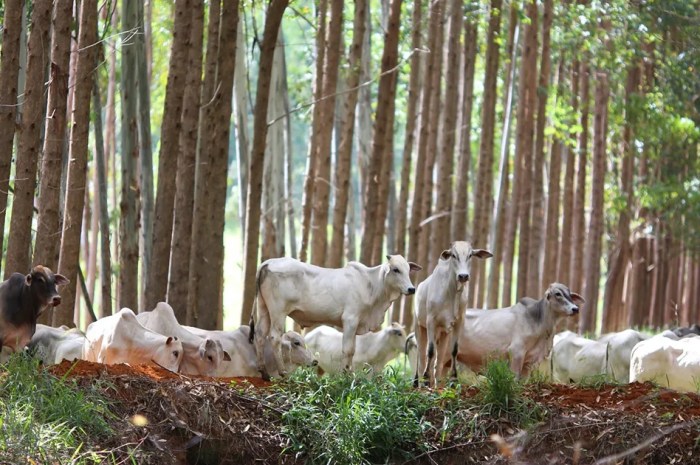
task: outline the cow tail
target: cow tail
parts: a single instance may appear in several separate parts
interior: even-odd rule
[[[262,298],[260,292],[261,286],[266,277],[268,273],[268,264],[264,262],[258,270],[256,276],[256,292],[255,307],[251,313],[249,324],[250,330],[248,339],[250,344],[252,344],[254,340],[255,334],[255,320],[254,320],[257,307],[258,299]]]

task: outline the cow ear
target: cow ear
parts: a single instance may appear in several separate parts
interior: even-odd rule
[[[32,281],[32,277],[31,273],[25,276],[25,283],[27,286],[31,286]]]
[[[419,265],[413,262],[408,262],[410,271],[419,271],[423,269],[422,266]]]
[[[398,336],[402,336],[402,330],[398,328],[393,328],[391,331],[392,335]]]
[[[581,306],[584,304],[585,304],[585,299],[581,296],[578,294],[574,292],[570,292],[572,293],[570,294],[573,302],[578,305]]]
[[[55,283],[55,285],[59,286],[68,284],[70,281],[64,276],[60,274],[56,274],[54,277]]]
[[[478,258],[483,259],[489,258],[493,257],[493,255],[490,251],[482,249],[476,249],[472,251],[472,255]]]
[[[447,249],[442,251],[441,256],[442,259],[447,260],[451,257],[451,250],[449,249]]]
[[[169,336],[166,341],[166,345],[168,345],[172,343],[174,339],[172,336]]]
[[[386,257],[386,258],[389,262],[391,259],[391,255],[387,254]]]
[[[230,361],[232,360],[231,357],[228,352],[224,351],[223,352],[223,360],[226,361]]]

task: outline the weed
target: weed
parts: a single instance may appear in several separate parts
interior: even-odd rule
[[[576,384],[579,386],[585,388],[591,388],[596,390],[600,390],[602,388],[607,385],[615,385],[619,384],[612,376],[608,374],[601,373],[595,375],[585,376]]]

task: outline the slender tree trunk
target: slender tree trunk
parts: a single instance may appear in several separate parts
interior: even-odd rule
[[[13,156],[13,145],[16,123],[16,115],[18,91],[18,83],[20,64],[20,39],[22,28],[23,0],[9,0],[4,3],[4,15],[2,35],[2,51],[0,57],[0,252],[2,249],[5,226],[6,209],[11,165]],[[29,270],[10,270],[15,271],[27,272]]]
[[[586,168],[588,156],[588,129],[590,82],[588,62],[583,61],[580,70],[581,88],[581,97],[580,101],[581,113],[581,132],[579,136],[579,149],[576,179],[576,188],[574,198],[572,234],[572,255],[570,273],[570,289],[581,290],[583,286],[583,255],[586,236],[585,219],[586,173]]]
[[[49,61],[49,35],[52,2],[48,0],[38,0],[33,3],[32,14],[32,26],[28,41],[28,54],[26,84],[25,83],[23,110],[21,117],[21,130],[19,134],[19,149],[17,155],[11,221],[7,249],[5,275],[5,280],[14,272],[27,273],[31,267],[31,231],[37,172],[38,153],[42,144],[41,140],[45,106],[44,97],[45,72]]]
[[[190,308],[196,309],[193,322],[195,326],[210,329],[221,328],[223,323],[223,276],[224,250],[223,237],[225,222],[225,204],[227,189],[228,155],[237,31],[239,15],[239,1],[222,2],[219,42],[216,73],[216,89],[212,100],[206,104],[205,116],[200,116],[200,144],[199,151],[200,163],[206,163],[208,172],[202,177],[197,175],[193,224],[193,245],[190,261]],[[192,279],[193,274],[199,279]],[[259,215],[254,218],[259,221]],[[203,168],[200,173],[205,174]]]
[[[73,327],[73,310],[75,306],[76,288],[78,281],[78,275],[80,248],[80,237],[82,226],[82,217],[85,199],[91,90],[94,81],[93,74],[96,63],[97,21],[97,0],[82,0],[80,11],[80,23],[78,43],[79,52],[76,70],[76,86],[70,140],[69,160],[62,236],[58,271],[71,281],[62,290],[62,304],[53,314],[53,326],[68,325]]]
[[[487,43],[482,112],[481,137],[476,185],[473,239],[473,246],[477,248],[488,248],[489,227],[491,220],[491,212],[493,208],[493,153],[495,126],[498,72],[500,55],[498,37],[501,27],[501,0],[491,0],[489,26],[487,36]],[[486,281],[486,263],[478,260],[472,263],[471,277],[470,300],[476,308],[481,308],[485,299]]]
[[[543,180],[546,140],[545,132],[547,101],[549,96],[549,86],[551,67],[550,34],[552,22],[553,9],[552,0],[544,0],[544,11],[543,15],[541,60],[538,86],[536,90],[537,104],[537,116],[535,136],[535,150],[533,158],[533,171],[530,201],[531,220],[530,247],[528,253],[528,286],[527,295],[536,296],[541,294],[544,290],[546,285],[542,283],[542,265],[545,222],[544,208],[545,202]]]
[[[138,98],[137,94],[136,59],[137,48],[135,43],[122,43],[121,82],[120,94],[122,103],[121,122],[121,189],[119,239],[119,280],[117,308],[129,308],[138,311],[138,258],[139,248],[137,231],[140,227],[139,200],[137,196],[138,185],[137,170],[139,153],[137,115]],[[138,28],[136,2],[124,2],[122,13],[122,30],[126,32]]]
[[[312,221],[312,209],[314,202],[315,185],[320,154],[318,150],[321,120],[323,116],[321,112],[322,108],[320,100],[324,94],[324,76],[323,72],[326,59],[326,50],[325,43],[326,37],[328,0],[317,0],[318,31],[316,37],[316,49],[317,53],[315,73],[314,104],[312,120],[311,134],[309,147],[302,205],[302,220],[300,254],[300,261],[308,261],[309,241],[311,237]]]
[[[367,11],[367,0],[356,0],[355,7],[352,44],[350,48],[349,69],[347,80],[348,93],[344,102],[344,114],[336,163],[335,180],[334,179],[335,191],[333,221],[333,233],[326,267],[337,268],[342,265],[346,218],[349,200],[352,147],[354,132],[356,110],[359,92],[358,88],[360,77],[363,48],[362,43],[364,37]]]
[[[251,318],[256,289],[255,277],[257,268],[257,261],[259,241],[259,228],[260,207],[262,184],[262,176],[267,128],[267,112],[270,90],[272,68],[275,46],[284,12],[288,4],[288,0],[271,0],[268,8],[261,47],[258,82],[256,95],[253,143],[249,176],[249,183],[247,207],[247,219],[246,242],[244,250],[244,290],[243,307],[241,313],[241,321],[247,323]]]
[[[246,50],[244,32],[244,21],[237,30],[236,67],[234,81],[234,89],[236,113],[236,122],[235,126],[236,134],[236,140],[238,149],[237,166],[239,178],[239,216],[241,231],[245,231],[245,220],[247,189],[247,174],[249,163],[249,131],[248,116],[249,112],[247,83],[248,79],[246,68]]]
[[[600,269],[600,259],[602,252],[602,238],[604,230],[604,185],[606,169],[606,144],[608,109],[608,105],[610,90],[608,82],[608,76],[606,72],[598,72],[596,78],[596,94],[594,127],[594,134],[595,140],[594,149],[592,183],[591,212],[586,251],[585,279],[584,296],[586,303],[586,309],[580,320],[580,332],[596,331],[597,306],[599,291]]]
[[[640,235],[635,238],[632,249],[632,265],[630,273],[630,283],[627,296],[629,321],[627,325],[631,327],[648,326],[649,324],[647,305],[650,297],[651,285],[649,267],[651,264],[651,250],[653,246],[653,238],[645,235]]]
[[[176,173],[179,135],[181,131],[181,118],[186,79],[189,48],[191,44],[192,0],[177,0],[175,7],[175,15],[172,45],[162,121],[158,173]],[[158,176],[158,181],[153,228],[153,236],[159,239],[153,242],[153,251],[146,281],[145,296],[145,309],[153,309],[158,302],[166,299],[169,272],[170,254],[173,226],[173,211],[176,189],[176,176]]]
[[[287,219],[290,256],[297,259],[296,222],[293,198],[293,155],[292,132],[290,113],[290,107],[289,88],[287,79],[288,73],[287,74],[286,56],[283,61],[284,104],[285,106],[286,122],[285,131],[286,153],[285,163],[286,165],[285,204],[288,220]]]
[[[458,0],[451,0],[448,16],[449,20],[449,28],[446,66],[446,80],[443,135],[442,143],[439,151],[438,166],[438,176],[436,210],[438,216],[434,222],[434,228],[431,240],[431,256],[439,255],[441,251],[449,247],[451,240],[452,199],[454,168],[454,148],[456,139],[459,93],[458,89],[459,81],[459,51],[462,26],[462,2]],[[465,176],[460,171],[459,176]],[[452,240],[457,240],[456,236]]]
[[[365,204],[364,199],[367,188],[369,166],[370,162],[373,136],[372,105],[373,94],[369,86],[363,86],[359,91],[359,99],[357,113],[357,138],[356,142],[358,175],[359,180],[356,191],[356,198],[357,202],[355,206],[356,220],[360,224],[360,228],[355,228],[359,236],[365,222],[363,205]],[[367,22],[363,42],[363,52],[361,62],[361,75],[360,82],[365,83],[373,79],[371,67],[371,2],[368,6]],[[356,246],[347,251],[355,258],[358,252]],[[354,236],[352,242],[356,242]]]
[[[171,257],[171,268],[168,285],[168,302],[172,303],[178,322],[187,322],[187,304],[189,296],[188,280],[192,237],[195,173],[197,158],[197,141],[199,121],[202,75],[202,53],[204,22],[204,9],[202,0],[192,0],[189,58],[188,61],[182,107],[182,114],[176,177],[176,189]]]
[[[402,0],[392,0],[384,43],[381,68],[382,74],[380,79],[372,149],[372,159],[368,183],[364,202],[365,218],[373,218],[373,221],[365,221],[360,261],[369,264],[377,264],[382,262],[381,251],[385,230],[389,190],[394,154],[393,145],[394,119],[397,73],[388,71],[395,69],[398,63],[398,51]]]

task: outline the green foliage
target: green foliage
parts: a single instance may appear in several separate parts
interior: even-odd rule
[[[78,390],[73,382],[55,377],[40,369],[38,361],[21,354],[14,354],[5,366],[0,366],[0,463],[25,463],[30,459],[36,463],[100,463],[110,456],[107,452],[93,453],[81,451],[88,436],[92,442],[112,433],[107,421],[110,416],[107,402],[94,388]]]
[[[393,370],[387,370],[383,375],[372,377],[363,374],[339,375],[318,377],[309,371],[297,370],[290,380],[281,384],[280,391],[285,393],[288,410],[283,416],[284,423],[283,431],[290,439],[290,450],[308,454],[311,463],[335,463],[340,464],[383,463],[399,458],[406,459],[411,457],[411,452],[421,440],[423,431],[430,426],[424,418],[424,414],[434,403],[434,394],[413,389],[410,379]]]

